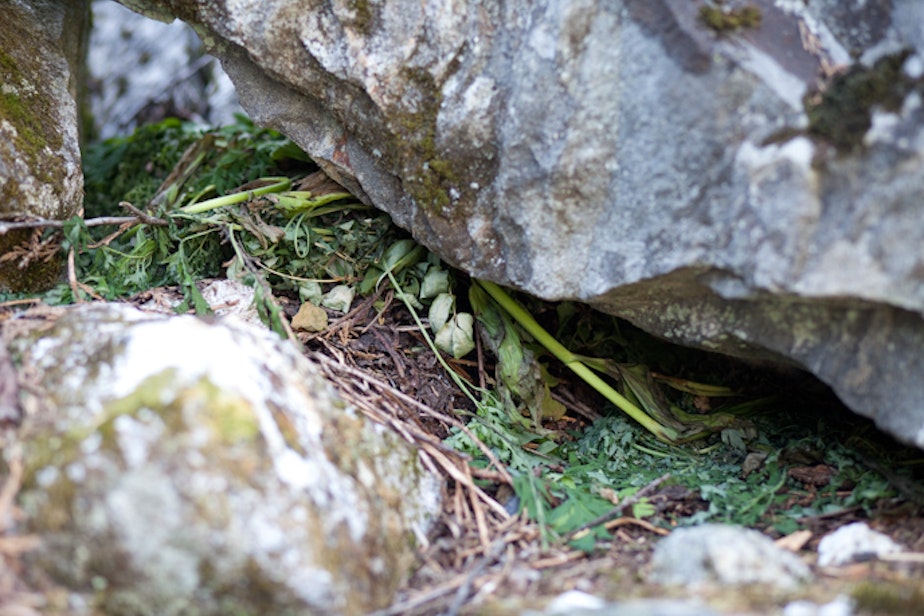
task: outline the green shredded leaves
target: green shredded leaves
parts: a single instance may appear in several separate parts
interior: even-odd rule
[[[110,300],[125,297],[156,287],[178,285],[187,297],[178,310],[208,311],[196,285],[200,280],[224,275],[263,287],[261,301],[269,301],[273,293],[292,292],[318,301],[327,292],[329,304],[346,309],[353,300],[343,290],[321,289],[321,285],[346,285],[354,292],[370,264],[381,259],[383,245],[391,244],[400,235],[386,215],[372,212],[324,175],[295,144],[274,131],[257,128],[243,117],[236,124],[218,129],[206,129],[172,120],[144,127],[132,135],[89,146],[85,158],[87,216],[125,214],[117,205],[124,200],[169,224],[164,228],[140,224],[107,238],[110,229],[88,228],[77,218],[65,227],[66,248],[76,249],[75,276],[89,291]],[[74,302],[72,287],[63,284],[48,294],[49,301]],[[261,313],[267,320],[279,321],[269,303]]]

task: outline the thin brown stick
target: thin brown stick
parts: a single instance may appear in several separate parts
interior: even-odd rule
[[[78,282],[76,277],[75,256],[75,250],[73,246],[71,246],[68,251],[67,260],[67,275],[68,281],[75,303],[83,303],[83,299],[79,291]]]
[[[362,301],[354,308],[347,313],[331,322],[325,330],[312,335],[309,339],[321,336],[328,337],[332,334],[345,328],[354,325],[356,321],[360,319],[379,298],[384,290],[384,287],[377,290],[373,295],[368,297]],[[368,327],[360,332],[365,333]]]
[[[22,298],[24,299],[7,300],[9,301],[0,302],[0,308],[6,308],[21,305],[25,305],[38,304],[44,301],[40,298]]]
[[[67,264],[67,276],[69,284],[76,304],[85,302],[79,291],[82,291],[94,299],[105,302],[104,298],[97,293],[90,286],[80,282],[76,277],[75,256],[75,250],[72,246],[68,251]]]
[[[653,533],[663,536],[669,535],[670,531],[656,526],[646,520],[632,517],[621,517],[607,522],[603,525],[608,531],[618,527],[628,525],[633,525],[638,526]]]
[[[497,530],[499,536],[475,563],[446,582],[422,594],[374,613],[369,616],[396,616],[435,602],[456,590],[457,593],[453,603],[445,613],[457,613],[471,593],[471,589],[476,579],[483,575],[486,569],[500,558],[506,548],[514,543],[519,536],[515,533],[511,534],[506,532],[513,526],[522,522],[521,517],[512,517],[501,525]]]
[[[401,357],[395,348],[393,343],[388,341],[380,331],[376,330],[372,330],[372,335],[380,342],[392,361],[400,379],[404,379],[406,375],[406,370]]]
[[[436,436],[419,428],[415,425],[399,418],[396,413],[387,417],[373,405],[364,400],[362,395],[355,395],[348,390],[342,388],[340,392],[347,402],[354,404],[366,416],[377,423],[390,426],[397,430],[408,442],[423,446],[433,447],[440,450],[449,455],[455,456],[461,459],[468,459],[465,455],[446,445]],[[336,376],[330,373],[324,373],[327,377]],[[380,398],[376,401],[384,405],[384,401]],[[478,477],[486,478],[481,473]],[[497,474],[487,470],[488,473]]]
[[[365,334],[370,328],[374,326],[376,322],[386,311],[391,305],[394,298],[394,291],[389,287],[382,307],[378,310],[376,314],[363,329],[360,330],[360,335]],[[382,291],[386,287],[382,287],[381,289],[377,290],[374,298],[377,298],[381,295]],[[415,325],[414,329],[417,329]],[[375,299],[373,301],[374,304]]]
[[[0,532],[4,532],[8,529],[3,525],[5,521],[12,519],[12,517],[9,513],[13,505],[13,501],[19,489],[23,472],[23,467],[21,457],[21,453],[17,452],[12,454],[7,462],[9,473],[5,482],[0,492]]]
[[[457,484],[453,496],[453,509],[461,524],[466,526],[469,521],[468,516],[468,508],[465,506],[466,502],[464,499],[464,492],[461,484]],[[462,535],[460,530],[457,526],[454,530],[454,538],[457,539]]]
[[[491,450],[483,443],[460,421],[448,415],[435,410],[417,400],[364,372],[347,365],[343,361],[335,362],[324,354],[315,352],[310,355],[310,359],[322,364],[333,366],[335,370],[341,370],[351,376],[364,380],[378,389],[423,412],[428,415],[459,429],[466,434],[487,457],[492,464],[503,477],[506,483],[512,484],[512,479],[505,467]]]
[[[550,392],[552,399],[564,405],[569,410],[591,422],[593,422],[601,418],[601,414],[595,411],[585,404],[574,399],[574,397],[569,395],[568,397],[561,395],[555,391]]]
[[[418,454],[422,464],[426,467],[427,470],[435,475],[438,475],[438,469],[436,464],[428,453],[426,447],[422,446]]]
[[[396,604],[386,609],[374,612],[368,616],[396,616],[407,613],[412,610],[433,602],[449,594],[464,584],[465,580],[465,574],[460,574],[447,582],[424,593],[401,603]]]
[[[451,478],[471,491],[483,502],[487,505],[504,520],[508,519],[510,515],[503,506],[484,492],[481,488],[474,484],[473,479],[462,471],[455,465],[441,452],[434,450],[430,453],[439,464],[443,468],[447,471]]]
[[[572,531],[563,538],[565,542],[584,536],[591,529],[602,524],[604,524],[622,515],[623,511],[651,493],[662,483],[670,477],[669,473],[663,475],[649,483],[623,502],[619,504],[608,512]]]
[[[483,507],[478,502],[476,496],[473,491],[469,491],[469,497],[473,513],[474,513],[476,525],[483,550],[487,553],[491,546],[490,541],[486,518]],[[469,478],[471,481],[471,476],[469,471]],[[465,470],[469,470],[467,466]]]
[[[107,226],[129,224],[147,224],[153,226],[169,226],[169,221],[143,213],[128,202],[120,202],[120,206],[130,211],[135,215],[118,217],[114,216],[99,217],[85,220],[83,224],[87,227]],[[39,218],[27,221],[6,221],[0,222],[0,236],[10,231],[22,229],[63,229],[68,221]]]
[[[128,201],[120,201],[119,206],[127,210],[143,223],[153,226],[169,226],[169,221],[150,215],[136,207]]]
[[[800,523],[805,524],[817,521],[826,520],[838,517],[855,513],[862,510],[863,506],[852,506],[839,510],[814,516],[806,516],[799,519]]]
[[[561,566],[586,557],[586,554],[581,551],[576,550],[567,552],[533,562],[530,567],[535,570],[541,570]]]
[[[127,231],[135,226],[135,223],[124,223],[115,231],[109,234],[98,241],[87,245],[88,249],[94,250],[104,246],[108,246],[116,239]]]
[[[503,553],[506,547],[507,543],[502,536],[487,548],[484,555],[465,575],[461,584],[456,592],[456,596],[446,612],[446,614],[453,616],[458,613],[471,593],[471,589],[475,579],[483,574],[487,568],[495,562]]]

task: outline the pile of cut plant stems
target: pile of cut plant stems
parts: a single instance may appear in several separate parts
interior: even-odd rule
[[[656,535],[677,526],[712,521],[745,524],[781,537],[802,529],[818,530],[820,520],[854,520],[903,502],[921,506],[924,496],[900,486],[921,471],[920,453],[889,445],[863,421],[842,424],[831,396],[803,375],[782,383],[724,358],[665,345],[619,320],[570,302],[554,305],[512,293],[489,281],[469,279],[407,236],[385,214],[363,204],[323,174],[305,154],[284,137],[241,118],[236,125],[211,130],[172,119],[90,147],[85,157],[86,191],[85,215],[60,223],[37,220],[4,224],[44,229],[46,242],[57,242],[68,257],[68,280],[36,298],[53,305],[95,300],[127,301],[154,288],[175,287],[182,295],[177,312],[209,312],[199,288],[203,280],[225,277],[253,286],[259,315],[274,332],[298,341],[290,325],[292,307],[308,301],[345,320],[355,302],[368,301],[379,315],[398,313],[385,297],[404,304],[403,314],[422,343],[413,352],[434,354],[446,375],[469,401],[465,408],[429,409],[442,420],[444,443],[466,457],[471,488],[498,497],[509,514],[536,526],[542,545],[592,555],[614,542],[614,519],[629,519]],[[800,482],[798,469],[825,466],[826,481],[817,485]],[[484,524],[480,525],[482,557],[494,552]],[[356,368],[342,365],[329,370],[355,374]],[[501,514],[496,527],[510,534]]]

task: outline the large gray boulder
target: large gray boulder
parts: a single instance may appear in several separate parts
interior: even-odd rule
[[[758,1],[716,4],[683,0],[456,2],[349,2],[130,0],[136,8],[170,12],[192,24],[235,82],[244,107],[257,121],[280,129],[298,142],[336,178],[365,200],[388,211],[419,240],[470,273],[547,298],[583,300],[677,343],[805,367],[831,385],[847,404],[904,440],[924,446],[924,250],[924,106],[924,5],[916,0],[858,3]]]
[[[42,537],[41,547],[25,555],[28,573],[39,580],[44,574],[73,592],[71,614],[360,614],[383,608],[410,571],[415,553],[440,509],[441,479],[423,468],[416,449],[392,431],[373,424],[343,401],[295,345],[262,328],[235,320],[213,320],[146,313],[124,304],[102,304],[28,313],[4,322],[3,335],[18,369],[27,414],[14,442],[4,442],[5,456],[21,449],[25,473],[19,496],[25,531]]]
[[[83,188],[78,131],[78,97],[88,12],[85,0],[62,2],[55,0],[13,0],[3,4],[3,24],[0,28],[0,220],[18,220],[35,217],[59,220],[75,215],[82,202]],[[55,254],[55,249],[39,245],[31,230],[1,231],[0,239],[0,289],[33,290],[50,286],[62,273],[62,262]]]

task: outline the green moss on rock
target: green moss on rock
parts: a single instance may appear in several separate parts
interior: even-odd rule
[[[16,128],[17,134],[15,145],[16,149],[24,154],[27,160],[39,161],[46,147],[54,151],[62,148],[63,138],[52,128],[53,124],[48,121],[52,116],[51,102],[41,95],[41,84],[31,84],[25,75],[40,75],[40,66],[36,64],[23,68],[16,59],[5,50],[11,42],[0,34],[0,40],[4,45],[0,50],[0,78],[4,85],[0,89],[0,117],[8,121]],[[52,180],[50,176],[46,174],[45,180]]]
[[[761,12],[756,6],[750,5],[735,8],[705,5],[700,8],[699,13],[700,20],[711,29],[721,33],[747,28],[756,28],[760,26],[761,20]]]
[[[862,146],[864,136],[872,124],[871,114],[874,106],[879,106],[888,111],[898,111],[908,93],[915,89],[924,90],[922,80],[913,80],[903,73],[902,66],[911,52],[905,51],[882,58],[869,68],[857,64],[846,72],[835,77],[821,93],[813,93],[806,96],[804,103],[809,122],[809,134],[822,138],[832,143],[839,152],[846,153]]]
[[[437,155],[437,120],[442,98],[440,87],[425,68],[406,68],[404,79],[415,86],[417,102],[415,111],[402,111],[396,114],[397,127],[394,148],[399,154],[402,164],[405,191],[412,196],[419,205],[431,211],[438,211],[449,206],[451,202],[449,191],[457,181],[450,163]]]
[[[17,28],[15,14],[12,28],[0,29],[0,134],[5,144],[1,152],[4,177],[0,179],[0,213],[6,217],[26,215],[53,218],[65,218],[79,206],[79,191],[66,188],[80,184],[68,169],[65,141],[67,135],[60,127],[58,106],[68,101],[61,101],[62,89],[54,70],[49,68],[51,49],[40,35]],[[31,232],[11,232],[0,237],[0,254],[8,258],[0,263],[0,289],[16,292],[34,292],[47,289],[61,279],[64,259],[59,255],[31,255],[29,249],[33,246]]]
[[[368,33],[374,17],[373,11],[371,6],[369,0],[355,0],[352,3],[352,7],[355,14],[355,19],[354,23],[357,29],[362,33]]]

